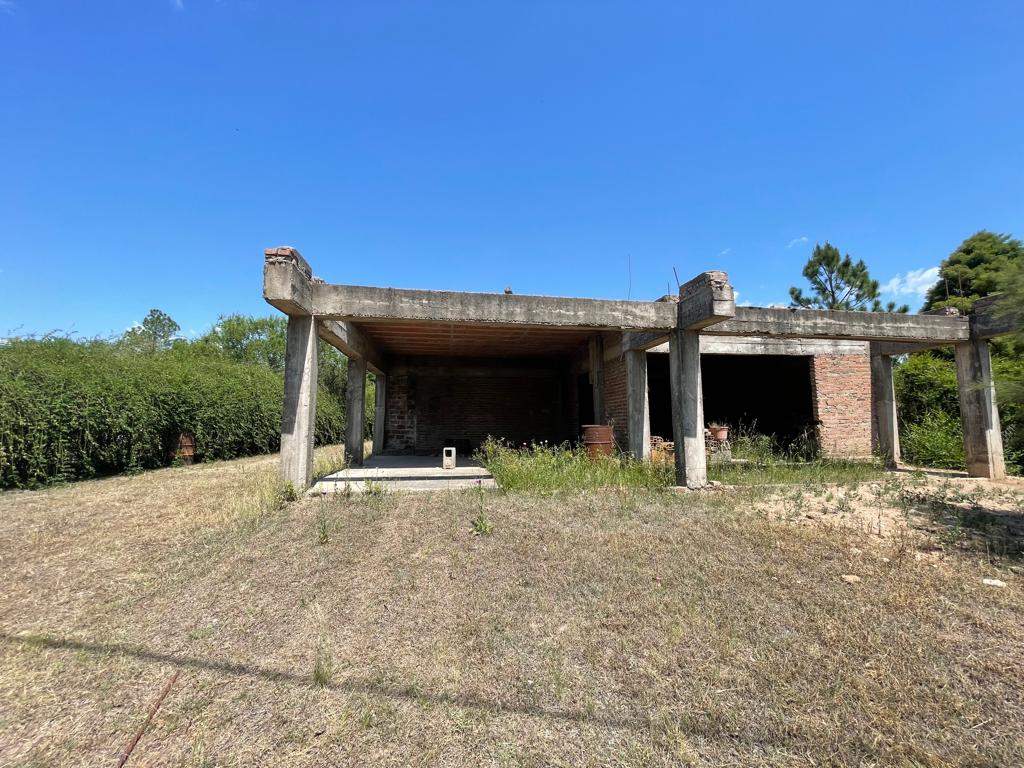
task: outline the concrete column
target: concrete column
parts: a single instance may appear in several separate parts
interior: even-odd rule
[[[640,461],[650,458],[650,434],[649,403],[647,373],[647,354],[645,350],[629,350],[625,354],[627,373],[627,402],[629,449],[631,454]]]
[[[877,346],[872,344],[870,357],[872,402],[876,428],[878,450],[887,468],[895,468],[901,460],[897,415],[897,407],[893,379],[892,356],[876,353]]]
[[[289,316],[286,337],[285,386],[281,436],[281,469],[283,479],[300,492],[309,487],[313,478],[313,459],[318,373],[318,340],[315,319],[311,316]]]
[[[363,440],[365,396],[366,364],[365,359],[352,357],[348,361],[346,394],[347,406],[346,412],[347,422],[345,448],[346,460],[350,466],[362,466],[364,458]]]
[[[377,456],[383,454],[386,416],[386,396],[387,378],[385,374],[377,373],[375,377],[375,408],[372,452]]]
[[[603,337],[597,335],[592,337],[589,342],[590,381],[592,386],[593,398],[593,424],[605,424],[604,379],[604,350]]]
[[[699,336],[698,332],[679,329],[672,332],[669,339],[671,404],[677,485],[700,489],[707,484],[707,468],[704,426]]]
[[[997,479],[1005,477],[1005,465],[998,410],[992,373],[989,345],[985,339],[973,338],[969,341],[960,343],[954,346],[958,383],[958,390],[967,467],[969,476]]]

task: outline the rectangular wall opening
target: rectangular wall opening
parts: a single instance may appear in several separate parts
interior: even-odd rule
[[[718,355],[704,354],[701,359],[705,423],[722,423],[735,429],[741,426],[775,437],[781,445],[788,445],[814,426],[811,369],[811,357],[780,355]],[[672,431],[669,374],[669,355],[662,353],[648,354],[648,368],[651,434],[672,441]]]

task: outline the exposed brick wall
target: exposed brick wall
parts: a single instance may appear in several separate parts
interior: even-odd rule
[[[489,434],[516,442],[577,440],[580,421],[590,423],[590,414],[578,414],[577,381],[555,362],[518,365],[509,361],[445,361],[408,359],[393,368],[388,380],[385,427],[385,453],[436,452],[449,440],[464,440],[476,445]],[[823,454],[836,457],[870,455],[872,450],[872,424],[870,368],[867,354],[818,355],[810,359],[813,413]],[[616,441],[624,450],[628,444],[627,379],[624,357],[605,360],[605,420],[613,424]]]
[[[416,426],[416,411],[410,394],[415,385],[407,371],[397,371],[389,373],[386,386],[384,448],[385,452],[411,452],[415,444]]]
[[[614,437],[619,447],[623,450],[628,450],[627,374],[626,364],[624,357],[620,356],[610,360],[606,360],[604,364],[604,386],[605,414],[604,423],[611,423],[613,427]]]
[[[557,365],[509,365],[499,361],[462,361],[452,362],[410,359],[393,369],[387,390],[385,444],[385,453],[438,452],[446,445],[462,443],[474,448],[488,436],[503,438],[517,444],[535,440],[560,441],[566,428],[562,407],[565,397],[561,372]]]
[[[872,453],[872,424],[870,367],[868,354],[842,354],[838,355],[817,355],[812,358],[811,369],[814,412],[819,442],[823,455],[831,457],[866,457]]]

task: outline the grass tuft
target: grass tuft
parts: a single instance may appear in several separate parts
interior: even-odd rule
[[[314,457],[314,470],[313,474],[315,479],[320,479],[326,476],[334,474],[343,470],[346,466],[344,446],[340,444],[335,445],[327,445],[316,449]]]
[[[493,476],[502,490],[543,493],[616,487],[659,489],[674,484],[674,471],[670,465],[639,461],[629,456],[612,456],[590,459],[582,447],[572,447],[567,444],[552,446],[545,443],[537,443],[516,449],[501,441],[488,438],[476,456]]]
[[[326,637],[321,635],[317,647],[312,676],[314,684],[320,687],[326,687],[331,683],[333,674],[333,654]]]

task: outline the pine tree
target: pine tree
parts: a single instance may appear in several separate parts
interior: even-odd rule
[[[816,244],[810,258],[802,270],[811,287],[811,295],[804,295],[803,290],[795,286],[790,288],[791,307],[838,310],[881,311],[906,313],[910,310],[907,304],[897,307],[893,301],[883,305],[879,299],[879,282],[872,279],[863,260],[853,261],[850,255],[841,256],[838,249],[827,241],[824,245]]]
[[[982,230],[964,240],[941,264],[937,283],[928,291],[924,308],[926,310],[954,307],[964,313],[970,313],[975,300],[1000,289],[1003,278],[1015,264],[1024,263],[1024,243],[1006,234],[997,234]]]

